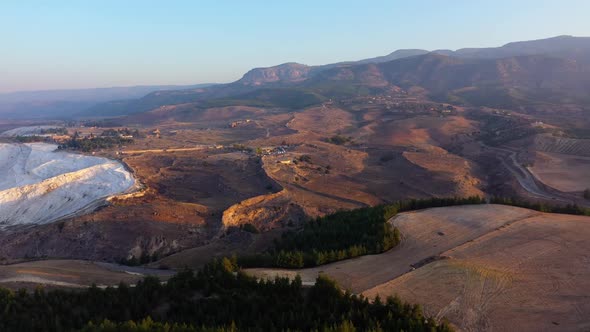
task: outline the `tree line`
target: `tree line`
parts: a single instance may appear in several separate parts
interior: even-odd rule
[[[525,208],[542,212],[551,213],[555,213],[577,215],[581,215],[590,216],[590,209],[579,206],[577,204],[557,205],[552,205],[544,203],[538,202],[531,202],[517,198],[495,197],[490,198],[490,203],[495,204],[500,204],[513,206]]]
[[[398,298],[392,297],[370,301],[366,298],[341,291],[335,282],[324,276],[320,276],[313,287],[303,287],[300,279],[277,278],[273,280],[259,280],[238,271],[236,259],[225,258],[208,264],[196,273],[190,270],[181,271],[163,284],[155,277],[147,277],[132,288],[122,283],[118,287],[101,289],[94,286],[83,290],[57,290],[45,291],[41,287],[32,292],[21,290],[15,292],[0,288],[0,331],[84,331],[88,332],[121,331],[339,331],[452,331],[446,322],[439,323],[425,317],[420,307],[401,302]]]
[[[400,242],[400,232],[387,221],[400,212],[436,207],[471,204],[482,204],[486,203],[483,198],[475,196],[466,198],[436,198],[401,201],[389,204],[338,212],[306,222],[300,230],[284,232],[280,239],[275,241],[273,248],[261,254],[247,255],[238,258],[241,267],[273,267],[294,268],[311,267],[369,254],[376,254],[384,252],[393,248]]]
[[[124,144],[128,144],[134,142],[133,138],[121,137],[117,131],[113,131],[118,135],[112,136],[110,131],[105,131],[108,135],[102,136],[80,137],[79,132],[75,132],[72,138],[69,139],[58,146],[58,149],[66,149],[77,150],[85,152],[89,152],[95,150],[110,148]]]

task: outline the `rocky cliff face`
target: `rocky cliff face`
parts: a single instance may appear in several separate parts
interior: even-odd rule
[[[281,65],[265,68],[255,68],[246,73],[238,83],[245,85],[255,85],[253,86],[262,85],[268,83],[281,82],[285,83],[292,82],[299,82],[307,79],[312,67],[296,63],[287,63]]]

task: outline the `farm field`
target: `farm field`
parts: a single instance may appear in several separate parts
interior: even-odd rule
[[[75,260],[48,260],[42,261],[28,262],[10,265],[0,265],[0,286],[11,288],[20,288],[29,286],[33,287],[40,284],[49,287],[68,287],[79,288],[88,287],[95,283],[98,287],[110,286],[115,286],[121,282],[129,284],[133,284],[148,275],[157,276],[164,281],[173,272],[160,270],[135,267],[122,266],[114,264]]]
[[[429,209],[413,212],[402,213],[391,221],[400,231],[402,235],[402,243],[397,247],[385,253],[377,255],[371,255],[312,268],[297,270],[271,269],[247,269],[250,273],[263,277],[286,276],[300,274],[303,281],[312,282],[321,273],[325,273],[338,280],[340,285],[354,292],[359,293],[391,280],[410,271],[421,264],[427,259],[438,256],[446,251],[473,240],[507,224],[519,220],[538,214],[538,212],[514,207],[491,205],[470,205],[453,207]]]
[[[540,181],[549,186],[564,192],[578,192],[590,188],[590,157],[548,152],[538,152],[533,167],[528,168]]]
[[[587,253],[590,248],[587,239],[590,235],[590,217],[547,214],[520,208],[498,205],[483,205],[437,208],[401,214],[391,221],[402,232],[402,244],[383,254],[358,258],[309,269],[295,270],[267,269],[252,269],[247,271],[260,277],[289,276],[301,275],[303,283],[312,283],[317,274],[324,273],[334,278],[344,287],[369,297],[397,295],[403,300],[421,304],[427,315],[439,318],[445,317],[460,330],[475,331],[509,330],[511,326],[519,326],[526,330],[582,330],[590,326],[590,308],[586,294],[590,288],[590,284],[586,277],[590,271]]]
[[[474,331],[510,330],[514,326],[531,331],[547,330],[578,331],[590,328],[590,305],[586,295],[590,287],[590,283],[586,277],[590,271],[587,253],[590,248],[587,239],[590,234],[590,218],[578,216],[546,214],[539,214],[516,222],[502,229],[492,232],[476,240],[443,253],[444,259],[425,266],[386,283],[363,292],[367,296],[396,294],[405,300],[422,304],[427,314],[437,317],[444,316],[463,331]]]

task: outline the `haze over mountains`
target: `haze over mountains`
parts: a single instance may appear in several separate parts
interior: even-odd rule
[[[238,103],[293,108],[297,108],[320,102],[324,99],[382,93],[391,89],[418,90],[432,100],[467,105],[513,108],[542,103],[569,103],[584,105],[590,103],[587,92],[590,88],[590,37],[560,36],[546,39],[509,43],[501,47],[427,51],[418,49],[398,50],[387,55],[363,60],[317,66],[289,63],[271,67],[252,69],[236,82],[208,87],[204,85],[177,88],[166,86],[73,91],[65,92],[46,92],[0,95],[0,114],[17,114],[22,117],[106,116],[120,116],[153,110],[161,106],[189,103],[201,103],[205,105],[229,105]],[[22,102],[29,97],[26,112],[21,109]],[[47,96],[42,103],[39,96]],[[21,103],[13,101],[20,97]]]
[[[455,51],[441,50],[430,52],[423,50],[398,50],[386,56],[357,61],[317,66],[311,66],[295,63],[287,63],[273,67],[252,69],[236,82],[199,90],[170,91],[151,94],[136,101],[129,102],[115,110],[110,104],[100,105],[93,109],[96,114],[103,111],[122,115],[150,110],[162,105],[196,102],[206,106],[211,105],[250,104],[260,106],[263,101],[268,106],[298,108],[320,102],[324,99],[383,93],[391,89],[418,90],[427,97],[436,101],[468,105],[512,108],[543,103],[570,103],[585,105],[590,102],[586,93],[590,87],[590,37],[559,36],[547,39],[511,43],[495,48],[468,48]]]
[[[80,89],[71,89],[28,91],[22,91],[6,93],[0,93],[0,115],[3,117],[13,117],[22,118],[31,117],[36,118],[56,116],[61,117],[69,115],[73,115],[95,104],[109,101],[140,98],[149,93],[160,90],[171,90],[196,88],[208,86],[212,84],[198,84],[196,85],[165,85],[143,86],[102,88]]]
[[[542,55],[572,59],[588,64],[590,60],[590,37],[557,36],[552,38],[530,41],[512,42],[500,47],[482,48],[465,48],[454,51],[450,50],[437,50],[431,51],[420,49],[405,49],[397,50],[387,55],[362,60],[317,66],[308,66],[294,63],[290,63],[268,68],[257,68],[250,71],[240,80],[245,84],[254,84],[259,85],[265,81],[261,78],[266,74],[266,82],[276,82],[276,76],[288,81],[300,81],[308,74],[312,74],[335,67],[388,62],[404,58],[434,53],[446,56],[470,59],[495,59],[533,55]],[[262,75],[257,80],[255,73]]]

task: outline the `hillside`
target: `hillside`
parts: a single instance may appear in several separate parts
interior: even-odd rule
[[[397,50],[387,55],[355,61],[343,62],[319,66],[311,66],[295,63],[288,63],[272,67],[252,69],[237,82],[244,85],[262,85],[276,83],[292,83],[301,82],[332,69],[342,70],[352,66],[388,63],[397,60],[425,55],[429,53],[463,59],[489,59],[497,60],[507,58],[522,57],[535,55],[554,58],[573,60],[585,64],[590,63],[590,37],[559,36],[545,39],[509,43],[500,47],[482,48],[465,48],[454,51],[450,50],[440,50],[430,51],[418,49],[403,49]],[[526,68],[531,70],[539,68]],[[399,64],[407,64],[405,61]]]
[[[231,99],[230,105],[240,105],[241,100],[252,106],[263,106],[269,103],[255,103],[242,97],[261,88],[292,88],[308,90],[322,99],[381,93],[391,87],[422,87],[432,99],[470,105],[513,108],[534,102],[590,104],[586,92],[589,86],[590,48],[590,37],[559,36],[545,39],[509,43],[500,47],[429,51],[418,49],[401,49],[384,56],[352,61],[315,66],[293,63],[287,63],[270,67],[251,69],[237,82],[216,85],[204,84],[189,86],[144,86],[120,88],[20,92],[0,95],[0,114],[6,118],[87,118],[114,117],[150,111],[162,106],[195,103],[213,99]],[[290,108],[300,107],[301,103],[289,104],[289,100],[283,100],[281,94],[271,97],[273,105]]]
[[[450,101],[479,106],[513,107],[522,104],[537,102],[559,102],[567,100],[573,102],[588,102],[586,92],[590,87],[590,67],[581,64],[576,61],[539,55],[522,56],[499,59],[464,59],[429,53],[429,54],[401,59],[379,64],[347,66],[330,69],[319,74],[306,84],[313,86],[319,86],[328,82],[335,82],[374,87],[398,86],[406,90],[416,86],[426,89],[434,100]]]
[[[585,105],[590,104],[590,99],[586,93],[590,88],[590,66],[572,60],[541,55],[533,55],[496,59],[466,59],[429,53],[377,64],[341,65],[315,72],[308,67],[293,71],[270,68],[261,73],[250,72],[241,80],[235,83],[203,89],[158,92],[134,101],[113,102],[92,108],[88,114],[119,115],[138,113],[152,110],[164,105],[195,103],[204,107],[237,105],[267,107],[301,108],[332,98],[348,98],[360,95],[376,95],[400,88],[406,91],[416,88],[422,89],[431,100],[466,105],[511,108],[542,103],[570,103]],[[301,96],[306,101],[300,102]]]

